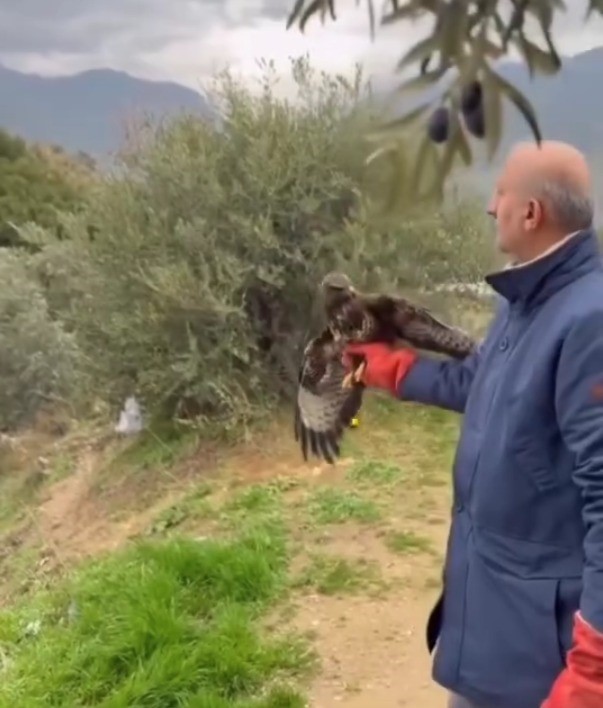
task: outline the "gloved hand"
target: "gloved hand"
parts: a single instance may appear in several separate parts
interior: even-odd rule
[[[573,639],[573,645],[567,655],[567,666],[554,683],[548,698],[540,708],[601,708],[603,704],[603,635],[588,624],[578,612],[574,617]]]
[[[365,367],[360,380],[368,387],[382,389],[389,392],[393,395],[397,395],[400,385],[418,358],[417,354],[409,349],[393,349],[386,344],[376,343],[368,344],[352,344],[347,346],[344,353],[343,363],[350,370],[355,364],[354,360],[363,359]]]

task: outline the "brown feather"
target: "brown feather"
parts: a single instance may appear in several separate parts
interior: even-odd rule
[[[308,344],[305,350],[301,368],[295,413],[294,437],[300,444],[303,456],[307,461],[309,452],[315,456],[323,459],[332,464],[340,454],[340,441],[345,430],[360,409],[364,385],[356,384],[350,389],[343,389],[342,384],[347,372],[342,362],[343,344],[334,341],[331,331],[327,329]]]
[[[456,358],[463,359],[475,350],[476,342],[463,330],[446,324],[439,320],[427,309],[404,298],[384,295],[364,295],[360,297],[366,308],[378,322],[378,331],[375,341],[383,341],[391,343],[402,340],[417,348],[436,353],[444,354]]]
[[[383,295],[361,294],[354,290],[346,276],[339,274],[332,274],[323,281],[324,304],[328,327],[306,345],[300,368],[299,383],[295,411],[294,432],[305,460],[311,454],[332,464],[340,454],[340,443],[346,429],[361,408],[364,388],[362,383],[354,383],[352,387],[344,389],[342,385],[347,372],[341,360],[345,346],[351,342],[382,342],[393,345],[401,341],[413,347],[462,359],[474,351],[476,344],[465,332],[441,322],[426,309],[401,297]],[[360,360],[354,363],[354,369],[360,364]]]

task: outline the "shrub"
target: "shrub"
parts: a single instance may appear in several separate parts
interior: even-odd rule
[[[74,371],[78,368],[79,351],[73,335],[66,332],[62,324],[50,317],[43,291],[27,271],[23,259],[11,252],[0,250],[0,364],[0,430],[30,421],[42,404],[72,394],[75,381]]]

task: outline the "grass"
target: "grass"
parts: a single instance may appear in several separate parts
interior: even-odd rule
[[[224,507],[224,511],[238,514],[242,513],[257,514],[271,513],[280,509],[282,498],[281,491],[279,485],[267,484],[254,484],[234,494]]]
[[[293,583],[295,588],[308,588],[325,595],[336,595],[369,590],[376,587],[380,588],[384,586],[379,567],[376,563],[365,560],[355,560],[323,554],[315,555]]]
[[[207,484],[199,484],[192,493],[188,495],[182,500],[170,506],[162,511],[154,520],[149,531],[150,534],[164,534],[169,531],[178,528],[189,519],[210,518],[214,517],[216,513],[207,498],[211,493],[211,486]]]
[[[184,427],[174,423],[156,423],[133,438],[120,441],[119,449],[107,460],[97,476],[94,486],[95,492],[100,493],[107,488],[130,481],[143,480],[144,485],[139,494],[139,501],[143,504],[150,501],[147,497],[160,481],[166,484],[179,482],[170,469],[178,462],[192,454],[199,444],[199,433],[193,428]]]
[[[415,554],[419,553],[426,554],[434,554],[433,542],[427,537],[408,531],[394,531],[385,536],[385,541],[387,548],[393,552],[400,554]]]
[[[363,486],[383,486],[390,487],[405,481],[407,477],[403,470],[397,465],[377,460],[368,459],[356,464],[348,471],[348,479],[353,483],[357,483]]]
[[[162,423],[146,429],[121,451],[112,461],[113,465],[122,468],[126,466],[138,471],[152,469],[163,468],[172,464],[189,451],[198,442],[198,433],[194,429],[184,428],[172,423]]]
[[[433,565],[441,527],[427,520],[446,518],[447,500],[439,485],[447,484],[458,422],[455,417],[374,397],[366,405],[359,430],[349,435],[346,443],[355,462],[343,473],[329,467],[321,476],[286,475],[267,482],[247,484],[244,454],[232,468],[222,466],[207,480],[206,472],[189,492],[155,517],[144,538],[125,550],[83,567],[50,589],[33,583],[33,591],[0,614],[0,708],[70,706],[165,708],[188,706],[203,708],[300,708],[305,705],[305,678],[315,665],[309,636],[287,633],[295,616],[283,615],[285,608],[294,608],[304,594],[327,597],[354,595],[361,604],[363,595],[386,602],[403,586],[421,593],[438,589],[439,576]],[[189,453],[193,438],[163,434],[161,444],[146,436],[121,448],[113,460],[102,460],[101,477],[121,491],[123,480],[149,483],[160,475],[177,476],[173,463]],[[27,567],[36,564],[40,548],[35,548],[17,564],[15,552],[0,568],[14,579],[13,589],[28,585]],[[58,479],[71,474],[68,462],[57,456],[51,477]],[[10,498],[35,499],[28,489],[15,487]],[[397,530],[412,518],[412,530]],[[301,569],[291,578],[291,561]],[[266,625],[269,617],[282,618],[272,626]],[[331,632],[339,632],[336,617]]]
[[[353,491],[336,489],[332,487],[324,487],[311,495],[308,501],[308,512],[313,521],[320,524],[335,524],[350,521],[354,521],[362,523],[372,523],[380,520],[382,516],[379,508],[374,501],[363,497]]]
[[[288,554],[284,538],[265,530],[232,542],[212,541],[201,543],[185,539],[141,544],[83,570],[63,586],[34,603],[0,614],[0,640],[9,663],[0,686],[0,706],[61,706],[94,705],[114,708],[138,705],[161,708],[173,706],[302,706],[300,694],[280,683],[308,669],[312,657],[297,637],[265,638],[258,629],[258,618],[284,594]],[[38,632],[25,632],[27,627],[40,627]],[[265,695],[261,692],[267,686],[273,686]]]

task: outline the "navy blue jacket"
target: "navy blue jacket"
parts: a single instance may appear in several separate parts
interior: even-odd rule
[[[573,615],[579,607],[586,621],[603,632],[603,267],[595,232],[584,231],[569,239],[559,249],[537,261],[488,276],[486,280],[503,298],[500,308],[479,351],[462,362],[421,358],[402,384],[399,398],[465,413],[453,471],[453,510],[444,575],[444,599],[433,671],[435,681],[486,708],[538,708],[563,667],[571,641]]]

